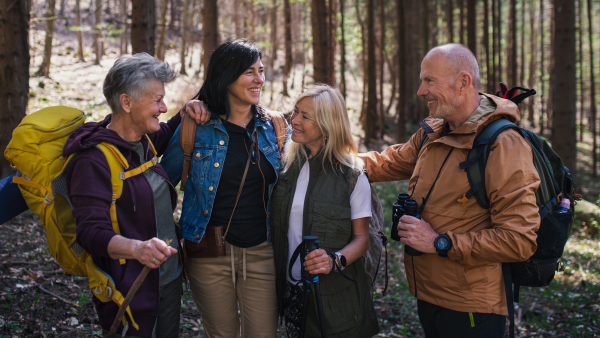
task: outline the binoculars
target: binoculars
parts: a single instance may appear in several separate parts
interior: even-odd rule
[[[397,226],[400,220],[403,215],[407,215],[415,217],[421,220],[421,216],[418,212],[419,207],[417,201],[413,199],[412,200],[408,194],[399,194],[397,200],[392,207],[393,212],[392,217],[391,238],[396,241],[400,241],[400,236],[398,235],[398,231]],[[423,254],[423,253],[405,244],[404,253],[413,256],[418,256]]]

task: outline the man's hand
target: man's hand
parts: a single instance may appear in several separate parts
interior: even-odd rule
[[[398,224],[398,234],[401,238],[400,241],[404,244],[424,253],[435,253],[437,252],[434,246],[434,242],[438,235],[432,228],[430,224],[412,216],[404,215]]]
[[[305,257],[305,261],[304,266],[306,271],[313,275],[322,274],[328,274],[332,270],[333,264],[332,258],[328,255],[326,251],[322,249],[316,249],[311,252]]]
[[[158,267],[164,262],[173,254],[177,253],[177,250],[167,245],[164,241],[157,238],[153,238],[143,242],[139,241],[135,241],[133,253],[134,258],[144,265],[145,265],[153,269]]]
[[[196,100],[191,100],[186,103],[185,108],[185,113],[189,114],[197,123],[203,125],[210,120],[211,114],[206,105],[202,101]]]

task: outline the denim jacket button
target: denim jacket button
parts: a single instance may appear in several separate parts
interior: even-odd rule
[[[207,189],[210,191],[213,191],[213,186],[211,186]]]
[[[218,143],[221,145],[224,145],[225,142],[222,140]]]
[[[197,233],[195,236],[195,239],[198,239],[199,237],[199,236]]]
[[[219,167],[219,163],[215,163],[214,166],[214,167],[218,168]]]
[[[208,210],[206,210],[205,209],[204,214],[208,214]]]
[[[196,156],[196,158],[199,158],[201,156],[199,151],[198,153],[197,151]]]

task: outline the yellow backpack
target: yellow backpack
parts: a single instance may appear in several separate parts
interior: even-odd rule
[[[67,273],[88,278],[92,293],[102,302],[115,301],[120,307],[124,299],[123,294],[117,290],[111,276],[97,267],[92,258],[76,241],[75,223],[67,190],[64,172],[75,153],[66,158],[62,157],[63,147],[71,134],[85,123],[85,115],[77,109],[64,106],[55,106],[46,108],[26,116],[13,132],[12,138],[4,153],[5,158],[9,161],[14,169],[21,172],[21,176],[15,176],[12,181],[17,184],[28,206],[35,214],[40,216],[40,220],[45,229],[50,253]],[[111,172],[113,199],[110,210],[112,225],[115,232],[120,234],[116,210],[116,200],[121,196],[124,180],[141,173],[157,164],[156,151],[149,137],[148,139],[155,158],[128,172],[129,164],[117,147],[108,143],[102,143],[97,146],[106,156]],[[127,312],[134,328],[140,329],[133,319],[129,306]],[[125,264],[125,260],[120,260],[120,264]]]

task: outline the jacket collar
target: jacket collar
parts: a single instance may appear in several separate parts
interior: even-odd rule
[[[466,122],[451,133],[441,137],[442,132],[445,121],[429,117],[419,123],[433,142],[437,142],[445,144],[455,148],[472,149],[475,138],[489,123],[501,118],[505,118],[516,124],[520,119],[520,115],[517,105],[511,101],[492,95],[480,93],[480,106],[474,111]]]

